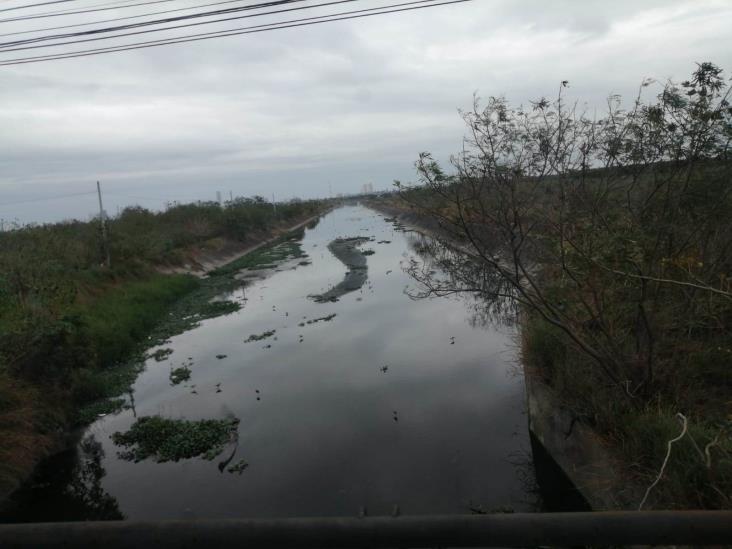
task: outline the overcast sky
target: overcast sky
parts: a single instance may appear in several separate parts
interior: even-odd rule
[[[559,1],[475,0],[467,3],[393,15],[47,63],[0,67],[0,217],[28,222],[87,217],[97,207],[94,194],[46,201],[39,199],[94,190],[95,181],[101,179],[109,212],[130,203],[158,209],[167,200],[215,199],[216,192],[274,197],[313,197],[358,191],[363,183],[372,182],[375,189],[388,189],[394,179],[413,180],[413,163],[420,151],[431,151],[442,161],[459,148],[464,131],[457,109],[470,107],[474,90],[483,96],[504,95],[517,104],[556,92],[560,80],[569,80],[571,97],[601,109],[609,92],[631,98],[644,77],[684,79],[699,61],[711,60],[724,68],[728,77],[732,68],[732,1]],[[32,23],[0,23],[0,33],[48,26],[47,19]],[[363,0],[360,7],[371,7],[399,1]],[[127,15],[130,10],[105,12],[103,17]],[[98,4],[100,0],[75,0],[75,4]],[[3,5],[20,5],[24,0],[4,0]],[[207,2],[180,0],[182,6]]]

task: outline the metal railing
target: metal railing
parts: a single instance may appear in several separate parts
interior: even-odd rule
[[[305,548],[460,547],[508,547],[602,545],[732,545],[732,511],[651,511],[640,512],[532,513],[456,516],[435,516],[352,518],[255,519],[143,522],[134,521],[24,524],[0,524],[0,548],[23,548],[62,547],[118,549],[154,547],[159,548],[286,548],[301,549]]]

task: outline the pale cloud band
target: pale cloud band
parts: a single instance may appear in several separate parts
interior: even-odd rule
[[[732,72],[732,3],[724,1],[565,2],[475,0],[469,3],[411,13],[87,58],[0,68],[0,217],[39,221],[86,216],[94,210],[94,197],[8,205],[12,202],[87,190],[100,178],[109,192],[109,209],[132,203],[158,208],[167,200],[214,199],[217,189],[225,193],[311,197],[359,190],[363,183],[373,182],[376,189],[387,188],[393,179],[411,179],[413,162],[420,151],[429,150],[443,160],[459,147],[464,130],[456,109],[470,107],[474,90],[483,96],[504,94],[515,103],[555,93],[560,80],[569,80],[571,97],[586,102],[589,109],[601,109],[609,92],[633,97],[643,77],[684,79],[694,67],[694,62],[709,60]]]

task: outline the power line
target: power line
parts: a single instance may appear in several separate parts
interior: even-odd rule
[[[99,4],[95,4],[84,6],[84,9],[96,8],[97,7],[115,6],[122,7],[118,4],[126,4],[136,0],[116,0]],[[36,13],[32,15],[50,15],[59,14],[63,15],[76,10],[80,8],[72,7],[48,12]]]
[[[54,27],[44,28],[14,32],[10,33],[0,34],[0,37],[12,36],[37,32],[45,32],[55,30],[85,26],[140,18],[169,13],[184,11],[206,7],[246,1],[247,0],[226,0],[224,1],[170,10],[166,10],[144,14],[109,19],[84,23],[79,23]]]
[[[89,13],[100,11],[107,11],[115,9],[119,9],[171,2],[176,0],[148,0],[148,1],[112,7],[89,9],[72,11],[54,12],[49,13],[24,16],[6,19],[0,19],[0,23],[37,19],[70,15]]]
[[[199,41],[213,38],[257,33],[312,25],[410,11],[434,7],[468,2],[473,0],[453,0],[437,2],[433,0],[421,0],[405,3],[339,13],[267,24],[217,31],[121,45],[71,52],[19,58],[0,61],[0,66],[22,64],[44,61],[82,57],[122,51],[141,49],[166,45]],[[139,31],[125,35],[140,34],[150,31]],[[77,42],[92,41],[97,39],[85,39]],[[424,5],[427,1],[432,3]]]
[[[38,3],[12,7],[8,8],[4,8],[0,9],[0,12],[10,11],[29,8],[33,7],[37,7],[52,4],[65,3],[77,0],[53,0],[51,1]]]
[[[263,12],[250,15],[238,16],[182,25],[175,25],[161,28],[94,38],[34,46],[18,47],[13,46],[61,38],[68,38],[106,32],[113,32],[119,30],[127,30],[147,26],[198,18],[276,6],[306,1],[304,0],[280,0],[278,1],[223,10],[216,10],[209,12],[134,24],[95,30],[48,37],[41,37],[11,42],[0,43],[0,52],[15,51],[52,47],[138,35],[190,27],[206,24],[211,24],[289,12],[354,2],[360,0],[336,0],[314,5]],[[421,0],[427,2],[436,0]]]
[[[22,48],[10,47],[26,44],[59,39],[125,30],[199,18],[260,9],[301,2],[306,0],[277,0],[262,3],[206,12],[119,26],[72,33],[45,36],[0,43],[0,51],[15,51],[72,44],[81,42],[108,39],[145,33],[143,32],[114,35],[95,39],[70,41]],[[197,24],[208,24],[232,20],[287,12],[357,1],[359,0],[339,0],[322,4],[264,12],[252,15],[227,18],[203,22]],[[196,24],[173,26],[151,30],[145,32],[156,32],[192,26]]]
[[[32,16],[18,16],[20,17],[4,20],[0,20],[0,23],[4,22],[21,21],[30,18],[42,18],[37,16],[66,15],[79,9],[80,8],[75,7],[71,8],[67,8],[53,11],[32,14]],[[85,9],[110,6],[117,6],[118,8],[122,8],[126,6],[119,6],[119,4],[127,4],[130,2],[136,0],[113,0],[115,1],[98,4],[94,4],[85,6]],[[0,0],[0,2],[5,1],[9,1],[7,0]]]
[[[96,194],[96,190],[91,192],[74,193],[49,197],[38,198],[32,199],[26,199],[17,201],[0,203],[0,207],[21,204],[48,201],[66,198],[75,197],[93,194]]]

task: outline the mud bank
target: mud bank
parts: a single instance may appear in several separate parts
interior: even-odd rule
[[[318,303],[334,302],[344,295],[362,288],[368,277],[368,271],[366,255],[357,247],[371,239],[363,237],[354,237],[352,238],[339,238],[331,242],[328,247],[332,254],[349,269],[341,282],[326,292],[321,294],[308,296]]]

